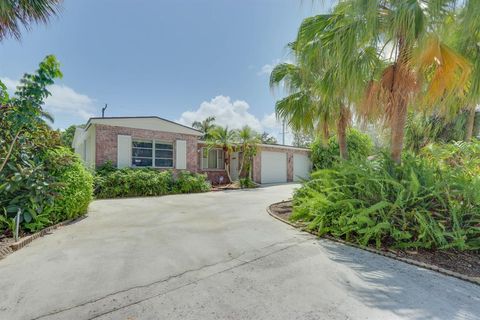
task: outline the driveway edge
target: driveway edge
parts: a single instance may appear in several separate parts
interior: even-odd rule
[[[78,218],[66,220],[56,224],[48,227],[40,231],[33,234],[20,239],[16,242],[10,243],[4,246],[0,247],[0,260],[4,258],[8,255],[24,247],[36,239],[43,236],[60,227],[71,223],[84,218],[84,216]]]
[[[266,210],[269,215],[278,220],[302,231],[309,233],[317,237],[322,238],[345,245],[370,252],[412,265],[433,271],[449,276],[454,277],[480,286],[480,277],[471,277],[452,271],[433,265],[429,264],[406,258],[400,257],[390,252],[386,252],[352,243],[326,235],[320,237],[313,232],[303,227],[303,225],[294,223],[277,216],[272,212],[271,207],[275,205],[283,203],[288,201],[280,201],[269,205]]]

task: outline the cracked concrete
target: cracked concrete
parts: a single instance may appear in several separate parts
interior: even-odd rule
[[[477,319],[480,312],[480,287],[370,253],[312,237],[271,218],[264,210],[268,204],[288,198],[295,185],[282,185],[246,191],[233,191],[151,198],[94,201],[91,206],[89,217],[73,225],[62,228],[0,261],[0,319],[287,319]]]

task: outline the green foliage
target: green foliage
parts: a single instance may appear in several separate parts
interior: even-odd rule
[[[455,149],[464,152],[460,157],[473,170],[478,169],[479,143],[475,142],[470,144],[459,146],[437,146],[422,158],[406,152],[401,165],[396,165],[384,154],[380,155],[374,160],[359,160],[336,163],[331,169],[324,169],[314,172],[311,180],[305,183],[294,195],[294,209],[293,220],[302,220],[308,223],[308,228],[315,230],[320,234],[330,234],[363,245],[390,246],[400,248],[453,248],[463,250],[480,250],[480,192],[480,176],[464,170],[456,162]]]
[[[327,145],[326,146],[322,140],[318,139],[311,145],[311,157],[314,168],[319,169],[330,168],[340,160],[339,153],[339,144],[336,136],[329,138]],[[349,153],[349,157],[352,159],[366,159],[373,151],[373,144],[369,136],[355,129],[351,128],[347,130],[347,146]]]
[[[72,125],[63,131],[61,131],[60,136],[63,147],[64,146],[68,148],[73,150],[72,145],[73,140],[75,132],[77,127],[84,127],[84,125],[79,126],[75,125]]]
[[[205,175],[186,172],[179,172],[175,178],[173,171],[161,171],[150,168],[125,168],[109,172],[103,171],[103,174],[97,174],[95,177],[95,197],[100,198],[135,197],[142,196],[155,196],[176,193],[182,193],[205,192],[211,189]]]
[[[242,189],[249,188],[256,188],[257,186],[257,185],[251,178],[247,176],[247,177],[239,179],[240,185],[240,186]]]
[[[78,217],[86,213],[88,206],[92,199],[93,193],[93,176],[83,165],[79,157],[71,152],[69,148],[62,147],[47,151],[45,158],[45,164],[47,167],[50,175],[54,177],[56,182],[55,187],[55,201],[50,211],[50,215],[52,222],[56,223],[61,221]]]

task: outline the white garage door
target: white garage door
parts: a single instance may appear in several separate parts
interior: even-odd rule
[[[293,159],[293,180],[295,181],[299,181],[303,179],[307,179],[310,173],[311,169],[311,162],[308,156],[304,155],[296,154],[294,154]]]
[[[261,154],[261,183],[283,183],[287,182],[287,153],[278,152],[262,151]]]

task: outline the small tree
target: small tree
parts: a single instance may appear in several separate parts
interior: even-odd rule
[[[242,154],[242,159],[239,171],[239,177],[245,167],[247,170],[247,177],[251,177],[251,165],[253,158],[257,152],[257,146],[260,141],[260,138],[257,132],[256,132],[248,126],[244,126],[243,128],[238,131],[238,149]]]
[[[224,168],[228,178],[231,183],[232,181],[230,171],[230,154],[234,151],[237,140],[237,131],[231,130],[227,127],[223,128],[224,127],[217,126],[211,131],[211,135],[209,137],[206,141],[209,148],[220,147],[224,150]]]
[[[214,129],[215,129],[216,125],[214,124],[215,120],[215,116],[209,116],[207,118],[200,122],[201,121],[195,121],[192,123],[192,127],[202,132],[203,134],[202,138],[203,140],[207,140],[211,138],[211,134]]]

